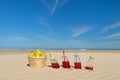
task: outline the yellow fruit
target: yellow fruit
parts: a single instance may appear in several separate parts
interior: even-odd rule
[[[43,53],[41,53],[43,52],[38,49],[36,49],[34,53],[33,51],[28,55],[31,57],[35,57],[46,58],[46,55]]]
[[[39,54],[39,58],[40,57],[42,58],[46,56],[43,54]]]
[[[35,50],[37,54],[38,52],[39,54],[43,52],[42,51],[38,49]]]
[[[44,54],[41,56],[44,58],[46,58],[46,55]]]
[[[36,57],[35,53],[32,52],[28,55],[31,57]]]
[[[39,53],[35,53],[36,57],[39,57]]]

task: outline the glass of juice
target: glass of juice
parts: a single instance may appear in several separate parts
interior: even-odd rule
[[[82,69],[81,64],[81,62],[74,62],[74,68],[77,69]]]

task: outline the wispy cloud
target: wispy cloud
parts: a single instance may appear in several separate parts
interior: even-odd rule
[[[59,7],[62,7],[63,6],[71,0],[63,0],[59,5]],[[61,1],[62,0],[60,0],[60,1]]]
[[[89,27],[79,27],[71,29],[73,39],[75,37],[81,36],[80,35],[88,32],[93,28]]]
[[[57,8],[57,6],[59,2],[59,0],[55,0],[55,4],[53,6],[51,10],[51,15],[55,15],[54,14]]]
[[[120,21],[118,22],[117,22],[113,24],[106,26],[102,29],[102,32],[106,32],[112,29],[114,29],[120,27]]]
[[[57,9],[58,8],[59,8],[65,5],[69,0],[55,0],[55,2],[51,10],[51,15],[54,15]]]
[[[12,41],[10,40],[17,41],[25,41],[30,40],[26,37],[20,36],[4,36],[6,37],[1,37],[0,40],[4,40],[7,41],[5,40]]]
[[[120,39],[120,33],[115,33],[117,34],[113,34],[106,36],[99,38],[101,39]]]
[[[39,24],[44,27],[49,28],[50,28],[50,23],[43,18],[41,17],[39,17],[38,20],[39,20],[38,23]]]
[[[120,44],[120,40],[114,40],[116,41],[112,41],[104,42],[104,44],[109,44],[116,45],[120,45],[119,42]]]
[[[8,37],[8,39],[16,40],[23,41],[25,41],[29,39],[24,37],[18,36],[11,36],[13,37]]]
[[[48,1],[48,0],[41,0],[42,2],[50,10],[51,16],[53,16],[58,8],[62,7],[64,5],[70,0],[50,0],[51,2]],[[53,2],[51,3],[51,2]]]
[[[73,46],[76,47],[74,46],[79,47],[81,45],[83,45],[83,42],[78,40],[77,40],[72,39],[68,40],[64,43],[68,45],[71,44],[72,44],[72,48]]]
[[[17,35],[13,36],[6,36],[2,37],[1,42],[0,40],[1,47],[15,47],[16,48],[21,46],[22,47],[29,45],[28,42],[31,40],[29,38],[21,36],[15,36]],[[25,43],[26,43],[26,44],[25,45]]]
[[[56,39],[48,35],[37,35],[36,38],[37,38],[44,41],[52,42],[56,42]]]

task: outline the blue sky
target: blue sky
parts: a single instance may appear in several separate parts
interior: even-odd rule
[[[120,0],[0,0],[0,48],[84,48],[91,49],[89,48],[96,49],[120,49]]]

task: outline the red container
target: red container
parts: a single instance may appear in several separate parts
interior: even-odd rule
[[[93,67],[86,66],[85,69],[89,70],[93,70]]]
[[[77,69],[82,69],[81,64],[80,62],[74,62],[74,68]]]
[[[60,67],[58,63],[50,63],[52,64],[52,68],[59,68]]]
[[[63,61],[62,63],[64,68],[70,68],[70,64],[69,61]]]

